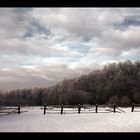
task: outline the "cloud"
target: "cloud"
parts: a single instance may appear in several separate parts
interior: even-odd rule
[[[129,59],[133,61],[140,59],[139,55],[140,51],[140,42],[139,38],[140,34],[140,8],[0,8],[0,79],[0,89],[9,89],[39,86],[50,86],[55,84],[64,78],[70,78],[84,74],[85,74],[95,69],[102,68],[104,64],[111,62],[117,62]]]
[[[57,84],[57,83],[65,78],[69,78],[68,77],[72,78],[80,76],[82,74],[83,74],[88,71],[90,72],[91,70],[86,67],[82,67],[77,69],[76,70],[69,67],[68,65],[64,64],[52,64],[54,65],[49,64],[47,65],[43,65],[32,67],[25,66],[21,67],[17,67],[8,69],[1,69],[0,72],[0,89],[3,90],[8,90],[20,88],[24,88],[45,87],[51,86]]]
[[[0,38],[22,38],[23,35],[26,30],[26,27],[29,26],[29,20],[30,20],[28,16],[28,12],[32,9],[28,8],[0,8],[0,19],[1,17],[0,26]]]

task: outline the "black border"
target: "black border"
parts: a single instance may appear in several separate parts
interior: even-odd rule
[[[120,140],[120,139],[124,140],[129,138],[130,139],[135,139],[135,135],[136,137],[136,138],[140,136],[140,133],[138,132],[133,133],[133,132],[102,132],[49,132],[31,132],[33,133],[25,132],[13,132],[15,133],[9,132],[11,133],[5,132],[7,133],[0,133],[0,137],[6,139],[14,139],[14,140],[18,139],[22,139],[26,140],[28,139],[32,140],[30,139],[46,140],[45,139],[50,140],[54,139],[57,140],[63,140],[61,139],[68,140],[75,140],[73,139],[79,140],[83,139],[84,140],[99,140],[99,139],[103,140],[107,139],[108,140],[115,140],[113,139]]]
[[[0,7],[140,7],[140,1],[136,0],[0,0]]]
[[[0,7],[47,7],[51,8],[58,7],[69,7],[73,8],[82,7],[100,7],[107,7],[105,8],[111,7],[115,8],[120,7],[125,7],[132,8],[130,7],[140,8],[140,2],[135,0],[91,0],[0,0]],[[128,139],[126,138],[134,139],[135,136],[139,136],[140,133],[138,132],[57,132],[59,133],[55,132],[34,132],[30,133],[26,132],[0,132],[0,138],[9,139],[13,139],[15,140],[17,138],[18,140],[23,138],[24,139],[35,139],[33,138],[40,139],[66,139],[64,140],[69,139],[71,140],[76,139],[85,139],[83,140],[92,139],[103,139],[101,140],[107,139],[107,140],[111,139],[111,140],[115,138],[116,139]],[[44,136],[43,137],[43,138],[40,137]]]

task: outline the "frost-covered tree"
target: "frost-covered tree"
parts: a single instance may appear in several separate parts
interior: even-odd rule
[[[125,106],[126,107],[130,105],[131,103],[130,99],[126,96],[123,96],[121,99],[121,106]]]
[[[120,99],[115,95],[114,95],[110,97],[109,102],[111,104],[115,103],[116,105],[120,105]]]

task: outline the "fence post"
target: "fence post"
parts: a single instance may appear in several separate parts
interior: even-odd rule
[[[44,116],[46,113],[46,104],[44,104]]]
[[[61,105],[61,116],[63,113],[63,105]]]
[[[134,105],[136,104],[132,103],[132,108],[131,112],[135,111],[134,110]]]
[[[78,104],[78,114],[80,114],[81,108],[80,104]]]
[[[98,104],[96,104],[96,114],[98,110]]]
[[[20,105],[18,105],[18,114],[20,114]]]
[[[114,110],[114,114],[116,111],[116,106],[115,102],[113,106]]]

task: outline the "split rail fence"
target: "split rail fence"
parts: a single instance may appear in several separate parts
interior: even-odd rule
[[[132,107],[131,112],[140,112],[140,104],[138,104],[132,103]]]
[[[114,103],[114,104],[101,105],[95,104],[97,105],[79,105],[81,104],[77,105],[56,105],[50,106],[45,104],[41,109],[43,109],[43,113],[44,115],[47,114],[75,114],[79,113],[77,114],[84,113],[112,113],[110,112],[119,113],[125,113],[125,111],[124,111]],[[19,114],[25,112],[27,112],[27,110],[23,110],[21,109],[25,107],[26,106],[17,105],[19,106],[13,107],[0,106],[0,116],[4,115]],[[131,113],[132,112],[140,112],[140,104],[138,104],[132,103]]]
[[[40,108],[43,109],[43,113],[44,115],[47,114],[62,114],[60,115],[65,114],[74,114],[79,113],[77,114],[84,113],[109,113],[113,112],[115,113],[119,113],[123,112],[123,113],[125,112],[114,104],[102,105],[98,105],[98,104],[91,106],[93,105],[82,105],[78,104],[80,105],[69,105],[53,106],[48,106],[44,105],[44,108]]]
[[[11,107],[1,106],[0,109],[0,116],[5,115],[18,114],[25,112],[28,112],[25,110],[20,110],[25,107],[23,106],[21,106],[19,105],[15,107]]]

